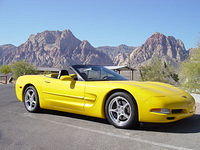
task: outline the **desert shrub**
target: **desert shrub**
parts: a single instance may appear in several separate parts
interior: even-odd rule
[[[186,89],[190,91],[190,92],[199,93],[200,93],[200,47],[192,50],[191,49],[190,55],[187,60],[181,63],[180,74],[180,78],[181,86]]]
[[[0,72],[3,74],[7,74],[11,73],[11,69],[10,65],[2,65],[0,68]]]
[[[140,66],[140,71],[141,77],[143,81],[155,81],[168,83],[173,84],[177,84],[177,83],[179,80],[178,74],[175,72],[173,67],[168,64],[157,57],[154,57],[151,62],[148,64],[141,67]]]
[[[37,72],[36,68],[32,65],[26,62],[22,61],[20,61],[13,63],[11,66],[11,70],[13,74],[13,77],[16,79],[20,76],[24,75],[37,74]]]

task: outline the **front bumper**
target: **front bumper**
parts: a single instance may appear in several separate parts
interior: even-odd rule
[[[192,96],[188,95],[186,96],[188,97],[184,97],[181,95],[174,95],[176,96],[158,97],[152,97],[148,100],[147,100],[143,106],[141,113],[139,116],[139,121],[141,122],[145,122],[164,123],[173,122],[179,120],[189,117],[193,115],[194,115],[196,109],[195,102],[195,101]],[[171,110],[171,113],[167,114],[152,112],[150,110],[156,108],[166,108]],[[176,111],[178,110],[183,110],[181,111]]]

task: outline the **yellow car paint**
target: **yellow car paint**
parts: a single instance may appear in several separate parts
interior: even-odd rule
[[[107,99],[110,93],[121,90],[130,93],[134,98],[137,104],[138,110],[138,118],[140,122],[153,122],[164,123],[176,121],[184,118],[192,116],[195,112],[195,102],[192,96],[186,92],[178,88],[168,84],[157,82],[149,82],[127,81],[86,81],[64,80],[52,78],[56,74],[52,74],[48,75],[28,75],[22,76],[17,79],[15,88],[17,97],[19,101],[23,101],[23,92],[27,86],[32,85],[36,88],[39,96],[40,107],[45,109],[49,109],[68,112],[102,118],[105,118],[104,109],[105,102]],[[166,108],[171,110],[174,109],[183,109],[183,112],[179,113],[169,114],[162,114],[149,111],[154,108]],[[174,119],[169,119],[169,117],[174,117]]]

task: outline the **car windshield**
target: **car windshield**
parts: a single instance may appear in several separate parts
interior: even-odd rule
[[[126,78],[120,75],[114,71],[108,69],[102,66],[83,65],[76,65],[72,66],[76,71],[84,80],[89,81],[104,81],[121,80],[127,80]]]

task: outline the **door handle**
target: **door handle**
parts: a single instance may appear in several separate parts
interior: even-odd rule
[[[50,83],[50,81],[45,81],[45,83]]]

